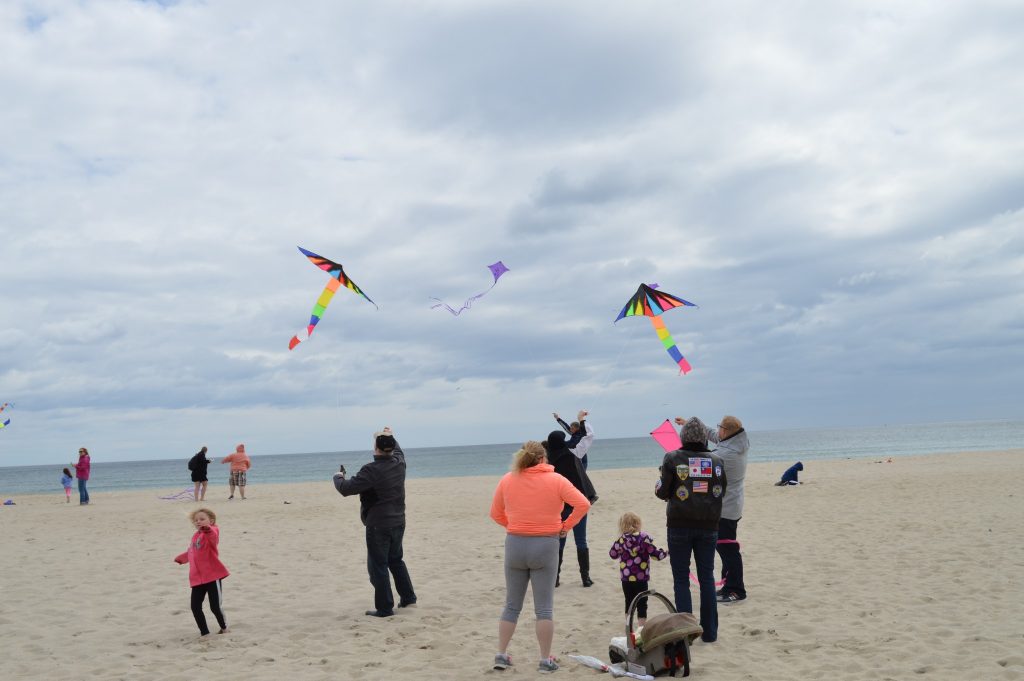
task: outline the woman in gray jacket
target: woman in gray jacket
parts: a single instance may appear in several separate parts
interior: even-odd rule
[[[718,602],[728,604],[744,600],[746,596],[743,574],[743,562],[737,535],[738,523],[743,514],[744,496],[744,478],[748,460],[749,440],[740,420],[734,416],[725,415],[715,429],[707,427],[708,442],[715,446],[714,453],[722,458],[727,478],[729,483],[724,496],[718,531],[717,551],[721,559],[724,585],[717,593]],[[684,419],[676,418],[675,422],[682,427]]]

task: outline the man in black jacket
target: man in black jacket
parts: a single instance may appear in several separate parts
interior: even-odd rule
[[[700,592],[700,623],[703,629],[702,640],[713,643],[717,638],[718,623],[714,573],[715,551],[723,498],[727,483],[723,460],[707,448],[707,428],[697,417],[685,421],[682,431],[682,448],[665,455],[655,492],[657,497],[667,501],[667,541],[674,585],[675,607],[678,612],[693,612],[689,587],[690,555],[694,556]]]
[[[334,486],[344,496],[358,494],[360,498],[360,517],[365,526],[369,577],[375,591],[374,601],[375,609],[366,611],[366,615],[378,617],[394,616],[394,600],[388,572],[392,575],[400,598],[398,607],[407,607],[416,603],[416,597],[408,570],[403,560],[403,539],[405,527],[405,491],[406,463],[404,454],[388,426],[375,435],[374,460],[363,466],[357,474],[350,479],[346,479],[344,470],[334,475]]]

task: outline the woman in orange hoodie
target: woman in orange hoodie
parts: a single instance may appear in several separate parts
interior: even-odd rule
[[[499,621],[499,649],[494,661],[494,669],[503,670],[512,665],[507,649],[513,635],[525,596],[527,585],[532,583],[536,620],[536,632],[541,654],[538,671],[551,672],[558,668],[551,651],[554,630],[553,617],[553,598],[558,566],[559,539],[567,534],[589,510],[590,502],[563,476],[555,472],[554,467],[547,463],[545,448],[538,442],[528,441],[514,456],[512,470],[502,478],[495,491],[490,512],[491,518],[507,529],[505,552],[506,604]],[[564,504],[572,505],[572,513],[563,521],[560,514]]]
[[[230,478],[229,480],[230,492],[229,500],[234,498],[234,493],[236,485],[239,487],[241,498],[245,500],[246,474],[247,470],[251,467],[251,461],[246,453],[244,444],[238,444],[235,452],[223,458],[221,463],[230,463]]]

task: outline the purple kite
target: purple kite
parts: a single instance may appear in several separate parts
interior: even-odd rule
[[[492,289],[497,283],[499,278],[506,272],[510,271],[500,260],[495,263],[487,266],[493,275],[494,281],[488,289],[467,299],[461,307],[457,310],[435,297],[431,297],[431,300],[439,301],[430,308],[435,309],[442,306],[454,316],[459,316],[461,312],[471,307],[473,301],[480,298]]]

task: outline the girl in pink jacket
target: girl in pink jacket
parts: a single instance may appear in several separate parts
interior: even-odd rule
[[[190,541],[187,551],[175,557],[175,562],[179,564],[189,563],[189,578],[191,589],[191,609],[203,638],[210,634],[202,608],[204,599],[209,596],[211,610],[221,627],[218,633],[222,634],[229,631],[221,606],[222,600],[222,579],[229,576],[229,572],[219,559],[218,551],[219,537],[219,529],[216,525],[216,515],[211,509],[201,508],[190,513],[190,518],[197,530]]]

